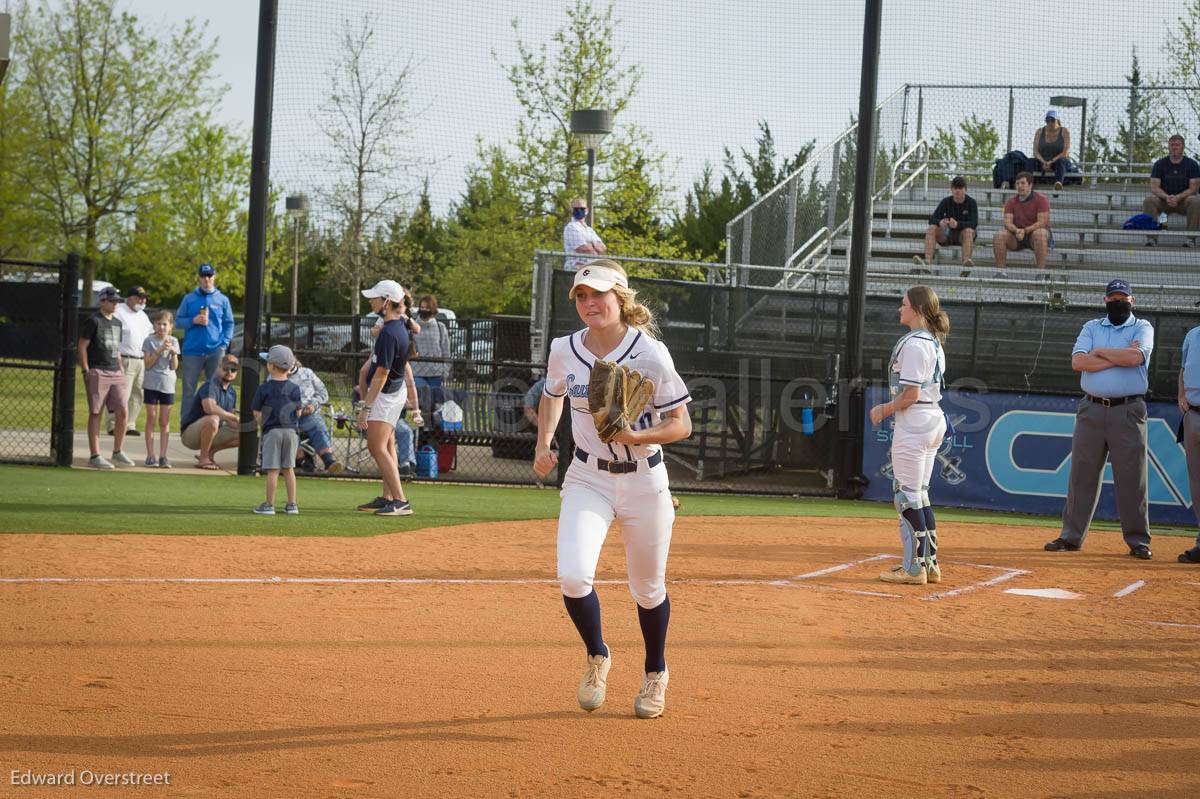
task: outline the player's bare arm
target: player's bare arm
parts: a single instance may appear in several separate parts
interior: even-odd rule
[[[538,408],[538,429],[533,470],[539,477],[544,478],[557,466],[558,460],[556,454],[550,450],[550,446],[563,408],[564,398],[543,395]]]
[[[891,401],[874,406],[870,412],[870,417],[873,424],[880,424],[883,420],[899,411],[906,409],[918,401],[920,393],[920,386],[910,386],[906,388]]]

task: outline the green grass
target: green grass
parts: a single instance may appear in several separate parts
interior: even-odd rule
[[[53,403],[53,372],[48,370],[31,370],[12,368],[0,369],[0,428],[35,428],[50,429]],[[82,374],[75,372],[74,430],[86,430],[88,415],[86,395]],[[318,372],[330,392],[335,405],[348,405],[349,390],[346,376],[338,373]],[[171,407],[171,432],[179,432],[182,401],[182,379],[181,374],[177,383],[175,402]],[[143,409],[135,423],[136,429],[145,431],[145,414]],[[237,385],[240,399],[240,379]]]
[[[558,512],[558,491],[551,489],[413,483],[405,486],[417,513],[410,517],[377,518],[354,512],[353,507],[376,496],[379,483],[359,480],[300,479],[298,494],[301,516],[254,517],[249,510],[264,499],[263,478],[192,474],[184,469],[168,473],[101,472],[43,467],[0,466],[0,532],[83,534],[134,533],[195,535],[288,535],[365,536],[431,527],[481,522],[555,518]],[[894,519],[892,506],[876,502],[725,495],[682,495],[682,516],[815,516]],[[1017,524],[1057,529],[1058,518],[939,508],[940,520],[978,523]],[[1155,534],[1194,536],[1193,529],[1155,527]],[[1115,524],[1100,522],[1095,529],[1116,530]],[[281,483],[276,503],[281,507],[285,497]]]

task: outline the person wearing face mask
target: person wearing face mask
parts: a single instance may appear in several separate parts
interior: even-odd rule
[[[233,312],[228,298],[216,288],[216,271],[211,263],[202,263],[197,270],[197,288],[184,296],[176,313],[176,327],[184,331],[182,350],[183,403],[180,412],[185,417],[190,415],[196,388],[200,383],[200,373],[204,373],[206,382],[216,375],[234,332]]]
[[[607,253],[607,248],[601,239],[591,226],[586,201],[580,197],[572,201],[571,218],[563,229],[563,249],[567,252],[576,252],[594,256],[602,256]],[[590,262],[590,258],[567,258],[564,264],[565,271],[575,271]]]
[[[451,352],[449,335],[446,326],[438,317],[438,301],[436,295],[428,294],[421,297],[418,304],[419,331],[413,334],[417,355],[412,358],[411,365],[416,387],[420,389],[429,387],[442,388],[445,379],[449,376]]]
[[[127,410],[127,435],[139,436],[136,426],[142,407],[145,366],[142,344],[154,331],[154,326],[145,311],[147,294],[143,287],[135,286],[127,292],[126,300],[115,308],[114,314],[122,323],[122,335],[120,349],[125,376],[129,384],[129,396]],[[114,418],[109,414],[106,425],[107,434],[112,435],[114,428]]]
[[[1134,296],[1127,280],[1115,279],[1108,283],[1104,298],[1107,316],[1085,323],[1072,351],[1072,368],[1080,374],[1084,396],[1078,404],[1072,443],[1068,491],[1060,535],[1043,547],[1048,551],[1079,551],[1097,505],[1106,460],[1111,460],[1117,507],[1124,540],[1134,558],[1151,560],[1147,489],[1147,408],[1144,396],[1148,388],[1148,365],[1154,343],[1154,330],[1150,323],[1133,315]]]

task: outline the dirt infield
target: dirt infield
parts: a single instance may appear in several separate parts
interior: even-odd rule
[[[1044,553],[1045,529],[955,524],[941,530],[945,581],[936,587],[888,587],[872,579],[896,549],[894,525],[845,519],[680,518],[669,565],[673,614],[668,650],[671,678],[666,716],[653,722],[634,719],[631,701],[641,679],[641,642],[632,599],[621,583],[599,586],[614,663],[606,706],[589,716],[573,700],[584,657],[554,584],[553,522],[475,525],[364,539],[140,536],[0,536],[0,578],[89,578],[78,582],[3,582],[0,591],[0,796],[535,796],[1074,797],[1200,797],[1200,570],[1173,563],[1186,539],[1157,539],[1155,562],[1131,561],[1118,535],[1096,533],[1083,553]],[[13,778],[70,772],[102,774],[170,772],[170,787],[40,788],[12,784]],[[620,535],[614,531],[604,548],[600,578],[623,579]],[[1012,595],[1007,589],[1057,588],[1083,595],[1074,601]]]

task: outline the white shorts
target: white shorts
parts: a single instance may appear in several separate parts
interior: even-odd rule
[[[393,394],[380,393],[373,403],[368,414],[368,421],[383,422],[395,428],[405,408],[407,397],[407,387],[403,385]]]

